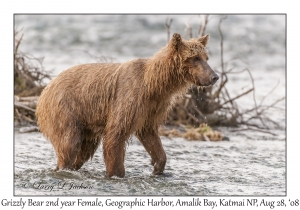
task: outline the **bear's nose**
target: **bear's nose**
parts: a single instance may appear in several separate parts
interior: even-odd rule
[[[211,77],[211,83],[212,85],[216,83],[219,78],[220,77],[216,74],[213,74]]]

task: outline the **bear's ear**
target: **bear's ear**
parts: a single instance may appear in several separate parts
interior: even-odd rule
[[[173,47],[174,47],[177,51],[182,43],[182,40],[180,34],[176,33],[174,33],[172,38],[171,41]]]
[[[209,34],[205,35],[199,38],[198,41],[205,47],[207,44],[209,39],[209,35],[207,35]]]

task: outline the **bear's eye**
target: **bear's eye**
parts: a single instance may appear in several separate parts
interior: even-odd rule
[[[200,57],[194,57],[194,59],[193,59],[195,62],[200,61]]]

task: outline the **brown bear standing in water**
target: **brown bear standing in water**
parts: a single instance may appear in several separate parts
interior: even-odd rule
[[[125,173],[124,163],[125,155],[125,143],[132,134],[136,135],[151,157],[151,163],[154,167],[153,174],[161,174],[164,170],[166,162],[166,156],[158,132],[159,125],[163,123],[174,102],[175,97],[185,93],[190,85],[205,86],[213,85],[219,78],[207,63],[208,57],[205,49],[209,36],[204,36],[198,39],[183,40],[180,35],[175,33],[169,43],[151,58],[133,60],[123,63],[110,63],[104,64],[98,63],[78,65],[60,73],[56,78],[52,80],[42,93],[37,106],[36,113],[40,130],[51,142],[57,155],[57,170],[65,169],[78,170],[88,159],[92,158],[102,139],[103,142],[103,153],[106,166],[106,175],[109,177],[113,176],[124,177]]]

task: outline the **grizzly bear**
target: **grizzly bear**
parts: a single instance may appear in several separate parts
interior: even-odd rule
[[[103,142],[103,155],[106,168],[106,177],[116,176],[125,177],[124,165],[126,142],[131,135],[135,135],[139,140],[151,157],[151,163],[154,167],[153,174],[161,174],[164,170],[166,162],[166,155],[160,138],[158,134],[158,128],[165,120],[169,111],[174,103],[175,98],[185,93],[192,84],[199,86],[211,86],[218,80],[218,76],[207,63],[208,57],[205,48],[209,38],[209,34],[197,39],[183,40],[179,34],[175,33],[167,45],[150,58],[136,59],[123,63],[95,63],[78,65],[65,70],[49,83],[40,96],[36,110],[36,114],[40,131],[52,142],[57,158],[57,165],[56,170],[66,169],[73,170],[79,170],[88,159],[92,158],[101,141]]]

